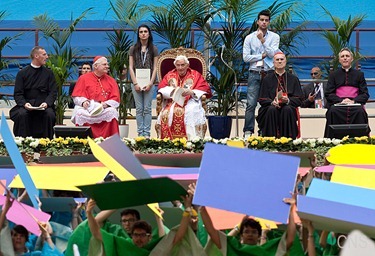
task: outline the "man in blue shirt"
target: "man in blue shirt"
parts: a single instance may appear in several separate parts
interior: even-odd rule
[[[245,39],[243,47],[243,61],[250,63],[248,83],[247,94],[247,103],[245,115],[245,122],[243,130],[245,140],[254,133],[255,117],[255,108],[256,108],[259,95],[261,79],[266,73],[273,72],[274,67],[273,64],[273,56],[278,51],[280,39],[279,35],[268,30],[268,27],[270,23],[270,10],[262,10],[258,15],[257,23],[258,27],[258,30],[248,35]]]

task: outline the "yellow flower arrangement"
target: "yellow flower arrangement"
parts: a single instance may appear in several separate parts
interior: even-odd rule
[[[233,138],[233,140],[242,140],[247,148],[269,151],[274,151],[283,152],[290,151],[294,152],[315,151],[319,161],[323,161],[324,155],[330,148],[339,144],[359,143],[364,144],[375,144],[375,136],[367,137],[355,137],[353,138],[345,137],[341,140],[337,139],[317,138],[319,139],[298,139],[292,140],[291,138],[259,137],[251,136],[246,140],[239,138]],[[122,138],[123,141],[132,151],[140,153],[159,153],[163,154],[170,153],[200,153],[204,150],[205,143],[227,144],[228,138],[219,140],[208,137],[202,139],[196,138],[192,140],[188,140],[185,138],[180,138],[171,140],[167,139],[137,137],[133,139],[129,138]],[[51,140],[46,138],[37,139],[29,137],[25,138],[20,137],[16,137],[15,141],[21,153],[25,153],[32,156],[34,152],[44,152],[48,155],[54,156],[69,155],[74,153],[87,154],[91,153],[87,139],[73,138],[55,138]],[[0,140],[0,155],[7,155],[6,149],[2,140]],[[94,140],[97,144],[104,140],[103,138],[98,138]]]

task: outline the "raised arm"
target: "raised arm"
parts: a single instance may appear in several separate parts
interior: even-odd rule
[[[47,224],[49,223],[39,222],[38,223],[39,227],[42,233],[41,235],[44,239],[44,240],[53,250],[55,247],[55,245],[52,240],[50,234],[49,230],[52,228]]]
[[[95,217],[96,222],[97,222],[100,227],[103,227],[104,223],[116,210],[114,209],[110,210],[104,210],[99,212]]]
[[[95,238],[96,239],[102,242],[103,241],[101,232],[100,231],[100,227],[98,223],[94,217],[92,212],[94,207],[95,207],[96,203],[93,199],[90,199],[88,202],[86,210],[87,217],[90,230],[92,234]]]
[[[307,251],[309,256],[315,256],[316,254],[315,244],[314,237],[314,228],[311,221],[307,220],[303,220],[303,226],[307,228],[308,232],[308,237],[307,241],[308,241],[307,247]]]
[[[6,219],[6,215],[9,210],[10,209],[12,205],[14,200],[10,195],[10,191],[7,191],[5,204],[3,205],[2,210],[0,216],[0,231],[3,227]]]
[[[293,198],[284,198],[283,201],[288,204],[290,204],[289,223],[288,221],[287,230],[286,240],[287,250],[289,250],[293,243],[296,235],[296,225],[294,219],[294,214],[296,213],[296,209],[295,202],[296,204],[295,195],[293,195]]]
[[[181,241],[185,235],[189,226],[192,212],[192,204],[193,194],[191,190],[188,190],[188,194],[186,196],[182,197],[184,203],[184,207],[185,209],[183,213],[179,228],[178,229],[176,233],[173,241],[173,245],[174,245]]]
[[[163,237],[165,235],[164,224],[162,218],[161,218],[157,215],[155,214],[156,221],[158,229],[158,233],[159,237]],[[162,216],[164,213],[164,211],[162,209],[158,208],[159,211]]]
[[[208,213],[206,208],[203,205],[200,209],[201,217],[204,224],[205,228],[211,239],[214,244],[220,249],[221,249],[221,244],[220,240],[219,231],[214,228],[212,221]],[[195,183],[189,185],[189,192],[190,190],[192,194],[195,194],[195,187],[196,189]]]
[[[73,230],[82,222],[82,220],[79,213],[80,213],[80,208],[81,210],[82,203],[76,203],[72,208],[72,213],[71,226]]]

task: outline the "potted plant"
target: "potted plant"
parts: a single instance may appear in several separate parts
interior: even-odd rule
[[[122,30],[115,30],[112,32],[107,34],[108,39],[111,44],[111,46],[107,48],[109,52],[110,68],[111,76],[115,78],[118,84],[120,93],[120,104],[118,109],[119,113],[119,121],[120,137],[128,137],[128,126],[126,122],[127,117],[130,113],[131,107],[134,101],[131,88],[131,81],[128,80],[128,53],[132,42],[127,34]]]
[[[339,60],[337,57],[339,53],[342,48],[346,47],[350,48],[353,54],[353,63],[357,63],[359,60],[364,59],[364,56],[360,54],[360,52],[355,50],[350,44],[351,36],[353,32],[362,22],[367,16],[364,14],[357,15],[352,18],[351,15],[346,19],[341,20],[337,17],[333,16],[328,10],[321,5],[324,11],[331,19],[334,25],[335,31],[331,31],[325,30],[321,33],[322,37],[326,39],[329,44],[332,51],[332,55],[333,59],[323,63],[325,73],[328,75],[332,67],[334,71],[338,68],[339,64]]]
[[[34,22],[36,26],[43,33],[43,37],[48,41],[52,40],[52,48],[46,66],[50,68],[53,72],[56,80],[57,88],[57,98],[55,103],[56,119],[56,124],[63,124],[64,114],[70,98],[70,96],[63,87],[69,77],[78,70],[77,65],[79,56],[85,51],[71,47],[70,42],[74,31],[79,22],[83,19],[92,8],[88,8],[77,18],[75,20],[71,20],[69,27],[62,29],[57,22],[52,19],[45,14],[34,17]]]

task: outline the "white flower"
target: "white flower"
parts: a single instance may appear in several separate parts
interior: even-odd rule
[[[332,139],[332,143],[335,145],[337,145],[341,143],[341,140],[339,139]]]
[[[207,135],[204,139],[204,142],[210,142],[214,139],[212,137],[208,136]]]
[[[323,140],[325,144],[330,144],[332,142],[330,138],[324,138]]]
[[[190,149],[193,148],[194,144],[192,142],[188,141],[186,144],[186,148]]]
[[[319,144],[323,144],[324,142],[324,138],[318,138],[317,143]]]
[[[202,139],[198,136],[194,137],[191,141],[194,143],[196,143],[200,141]]]
[[[212,139],[212,143],[213,142],[216,144],[220,143],[218,142],[220,141],[216,139]]]
[[[302,138],[298,138],[298,139],[293,140],[293,145],[298,145],[302,143],[303,142]]]
[[[220,139],[219,143],[220,142],[222,144],[226,145],[228,140],[228,138],[223,138],[225,139]]]
[[[39,140],[37,139],[36,139],[30,143],[30,147],[35,148],[37,148],[39,144]]]

